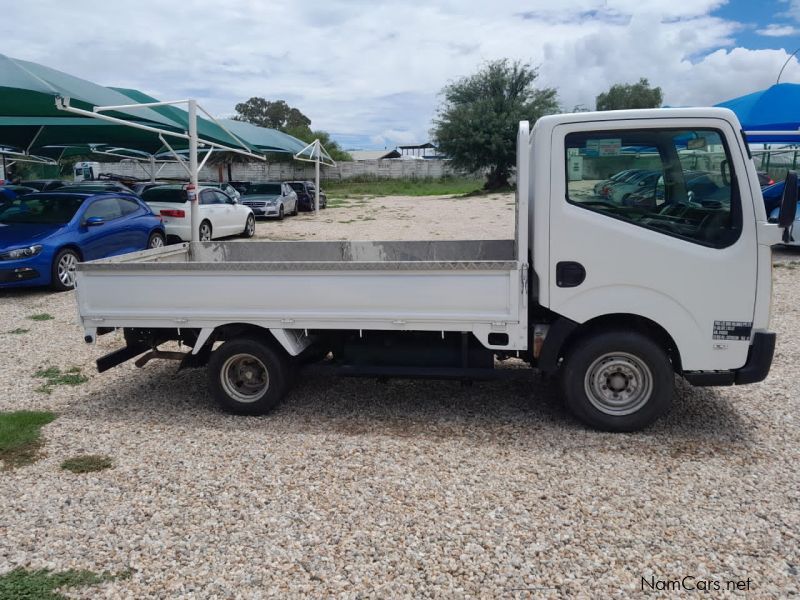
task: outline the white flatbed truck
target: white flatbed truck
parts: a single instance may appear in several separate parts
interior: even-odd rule
[[[558,374],[567,405],[576,416],[593,427],[627,432],[647,426],[670,408],[675,374],[696,385],[747,384],[767,377],[776,337],[768,330],[771,298],[771,246],[781,240],[781,225],[793,221],[797,195],[787,192],[780,224],[768,223],[754,165],[736,116],[723,108],[637,110],[556,115],[540,118],[532,130],[522,121],[518,135],[516,223],[514,240],[326,242],[196,242],[78,264],[77,302],[86,341],[122,327],[127,345],[96,361],[101,372],[137,356],[140,367],[153,358],[180,359],[183,367],[207,366],[210,390],[224,409],[241,414],[265,414],[286,394],[296,369],[310,365],[351,376],[473,379],[496,375],[495,358],[518,356],[545,373]],[[618,203],[594,192],[597,182],[626,168],[661,172],[657,183]],[[161,351],[159,344],[176,339],[192,349],[184,353]]]

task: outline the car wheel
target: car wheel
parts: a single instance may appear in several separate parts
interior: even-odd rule
[[[243,415],[258,415],[267,413],[277,405],[285,394],[290,380],[288,361],[271,347],[258,340],[245,338],[226,341],[221,347],[212,353],[208,365],[209,389],[214,398],[225,411]]]
[[[200,225],[199,230],[199,240],[203,242],[207,241],[211,241],[212,237],[212,228],[211,224],[207,221],[203,221]]]
[[[592,427],[608,431],[627,432],[639,430],[649,425],[669,410],[672,400],[674,381],[674,372],[669,358],[664,350],[650,338],[635,332],[610,330],[580,341],[574,345],[565,358],[561,371],[561,387],[567,406],[575,416]]]
[[[278,219],[279,220],[283,220],[285,215],[284,214],[284,208],[282,203],[279,208]]]
[[[63,249],[57,253],[52,263],[51,286],[55,291],[66,291],[74,289],[76,276],[75,271],[77,265],[80,260],[78,253],[71,249]]]
[[[164,235],[160,232],[153,232],[150,236],[148,242],[147,248],[150,249],[156,248],[160,248],[165,246],[165,239]]]
[[[252,238],[255,233],[255,219],[254,215],[250,214],[247,218],[245,228],[241,236],[247,238]]]
[[[299,212],[298,202],[296,201],[295,200],[294,209],[292,213],[293,216],[297,216]]]

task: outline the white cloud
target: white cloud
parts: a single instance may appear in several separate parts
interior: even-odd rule
[[[758,35],[773,37],[785,37],[800,35],[800,28],[789,25],[768,24],[765,28],[757,30]]]
[[[674,105],[714,103],[770,85],[788,54],[783,50],[753,50],[735,47],[735,35],[743,26],[710,15],[724,0],[540,0],[442,0],[436,3],[417,1],[330,0],[323,2],[228,0],[222,9],[217,1],[112,3],[101,0],[77,0],[68,4],[52,1],[13,3],[4,14],[13,27],[4,28],[4,51],[12,56],[33,60],[103,84],[139,88],[165,100],[194,96],[215,114],[230,115],[235,104],[254,95],[285,100],[311,117],[314,127],[388,143],[425,141],[443,84],[473,72],[485,61],[502,57],[519,58],[540,65],[540,84],[558,88],[561,105],[568,110],[578,104],[593,108],[595,96],[614,83],[648,79],[665,90],[665,103]],[[781,80],[800,81],[798,62],[792,61]]]

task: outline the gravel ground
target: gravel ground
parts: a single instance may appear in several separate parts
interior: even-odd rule
[[[100,376],[93,371],[92,359],[119,344],[119,338],[104,336],[96,347],[86,346],[76,325],[74,295],[32,291],[0,292],[0,332],[27,327],[29,333],[0,335],[0,409],[51,409],[61,416],[44,430],[46,456],[36,464],[0,474],[0,573],[18,567],[132,572],[130,577],[73,592],[80,598],[391,597],[625,598],[641,594],[641,577],[750,580],[750,599],[798,595],[800,564],[800,436],[798,426],[798,306],[800,253],[782,251],[775,259],[773,315],[779,345],[771,376],[765,383],[739,388],[695,389],[679,383],[672,414],[647,431],[627,436],[586,431],[565,412],[549,383],[538,378],[463,386],[445,382],[303,379],[276,413],[259,419],[222,415],[207,395],[203,371],[175,372],[174,364],[156,361],[139,370],[129,363]],[[514,216],[505,199],[385,199],[324,212],[326,237],[375,238],[447,233],[454,238],[511,236]],[[35,370],[46,365],[81,367],[91,380],[75,388],[57,387],[50,396],[36,392]],[[259,236],[289,239],[308,231],[322,238],[323,226],[309,216],[259,224]],[[60,461],[79,453],[110,454],[115,467],[96,474],[76,475],[59,469]],[[44,311],[56,319],[37,323],[25,317]],[[475,212],[493,215],[492,226],[472,218]]]

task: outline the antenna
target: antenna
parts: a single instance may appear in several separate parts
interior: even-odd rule
[[[784,70],[794,56],[799,52],[800,52],[800,48],[798,48],[793,52],[791,53],[783,65],[780,71],[776,80],[776,84],[780,83],[780,78]]]

